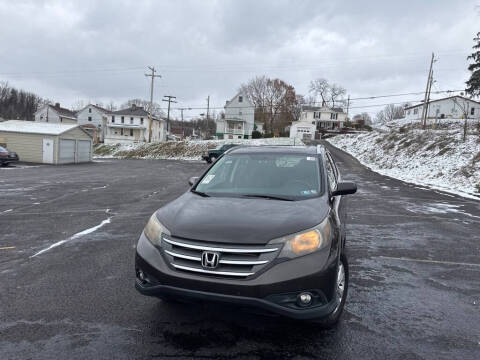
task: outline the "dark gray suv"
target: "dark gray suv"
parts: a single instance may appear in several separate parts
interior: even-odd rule
[[[158,210],[152,215],[138,241],[136,249],[136,289],[143,294],[169,300],[184,299],[218,301],[255,307],[273,313],[296,319],[312,320],[328,327],[336,324],[343,310],[348,290],[348,265],[345,244],[345,222],[346,212],[344,195],[356,193],[355,183],[344,182],[331,156],[324,147],[296,147],[278,146],[248,147],[240,146],[227,151],[200,177],[190,179],[191,189],[178,198]]]

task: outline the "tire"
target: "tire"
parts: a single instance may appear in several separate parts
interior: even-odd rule
[[[346,252],[343,249],[340,259],[340,264],[337,268],[337,282],[335,286],[335,299],[338,299],[339,294],[337,288],[339,287],[338,280],[339,271],[340,266],[343,266],[344,276],[343,287],[343,291],[342,296],[340,302],[337,306],[332,313],[331,313],[326,317],[319,319],[312,320],[313,322],[322,328],[329,329],[337,325],[342,315],[346,301],[347,295],[348,295],[349,275],[348,261]]]

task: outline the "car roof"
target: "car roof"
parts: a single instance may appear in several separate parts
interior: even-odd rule
[[[237,146],[228,151],[228,154],[253,154],[270,153],[295,154],[318,155],[317,147],[313,146],[282,146],[278,145],[266,146]]]

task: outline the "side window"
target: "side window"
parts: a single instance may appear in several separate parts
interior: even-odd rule
[[[332,190],[336,189],[337,183],[336,176],[334,168],[334,166],[331,161],[329,157],[327,157],[326,160],[326,164],[325,164],[327,172],[328,180],[330,187],[331,191]]]

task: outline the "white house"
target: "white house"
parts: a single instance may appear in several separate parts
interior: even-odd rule
[[[60,103],[56,103],[54,106],[49,104],[47,104],[39,108],[34,114],[36,122],[63,123],[68,124],[77,124],[76,114],[70,110],[60,106]]]
[[[429,101],[427,119],[441,119],[448,118],[457,119],[466,117],[470,119],[480,119],[480,102],[457,95]],[[405,107],[405,119],[412,122],[421,120],[424,104],[422,103],[416,105]]]
[[[133,104],[130,108],[112,112],[108,114],[104,136],[104,144],[115,144],[119,143],[124,144],[130,144],[142,142],[148,142],[149,138],[149,113],[142,107]],[[161,119],[152,118],[151,135],[151,142],[166,141],[166,131],[164,121]]]
[[[225,111],[224,117],[216,120],[216,136],[220,139],[247,139],[251,138],[254,127],[254,117],[255,107],[244,94],[238,93],[229,101],[227,101],[224,107]]]
[[[347,118],[347,114],[340,108],[331,108],[324,106],[319,107],[315,106],[303,106],[302,109],[299,120],[292,123],[290,130],[290,138],[315,139],[315,131],[338,130],[344,127],[344,124]]]
[[[109,111],[97,105],[89,104],[83,108],[76,113],[77,119],[78,124],[83,126],[85,130],[89,131],[96,128],[96,132],[100,141],[104,141],[104,128],[108,118]]]

